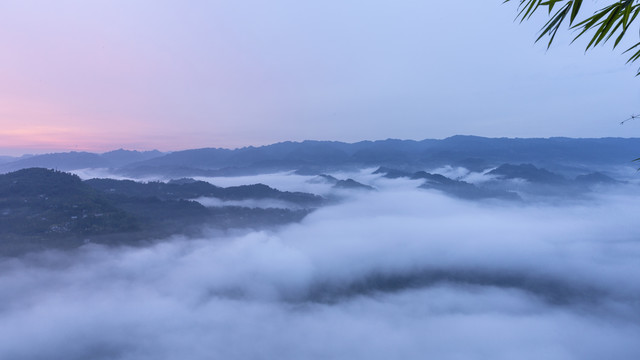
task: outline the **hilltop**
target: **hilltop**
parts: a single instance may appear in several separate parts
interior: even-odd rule
[[[13,253],[53,247],[64,248],[75,247],[87,242],[118,243],[132,243],[179,234],[193,234],[201,231],[203,226],[225,229],[234,227],[257,228],[281,224],[300,220],[312,209],[322,205],[324,199],[314,194],[285,192],[260,184],[222,188],[207,183],[186,179],[165,184],[157,182],[143,183],[124,180],[102,179],[81,180],[78,176],[59,171],[39,168],[28,168],[0,176],[0,253]],[[277,208],[267,209],[232,206],[225,206],[210,208],[192,200],[199,197],[212,197],[223,200],[270,199],[297,204],[299,210]]]

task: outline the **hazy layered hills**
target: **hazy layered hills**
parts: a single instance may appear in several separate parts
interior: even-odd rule
[[[331,187],[335,189],[356,190],[364,190],[368,191],[372,190],[376,190],[374,187],[360,183],[351,178],[343,179],[339,179],[331,175],[325,174],[319,174],[316,178],[309,180],[312,182],[321,182],[330,184],[334,185]]]
[[[0,175],[0,253],[15,253],[49,247],[75,247],[87,241],[109,243],[129,243],[176,234],[189,234],[202,229],[202,225],[221,229],[232,228],[256,228],[287,223],[300,220],[313,208],[321,205],[324,199],[316,195],[280,191],[261,184],[223,188],[206,183],[185,179],[169,183],[144,183],[107,179],[95,179],[83,181],[77,176],[58,171],[39,168],[32,168]],[[302,210],[292,210],[280,208],[254,208],[234,206],[206,207],[190,199],[199,197],[215,197],[222,200],[271,199],[297,204]]]
[[[132,163],[149,160],[164,154],[156,150],[152,151],[133,151],[120,149],[101,154],[97,154],[88,152],[73,152],[55,153],[16,158],[5,158],[0,164],[0,172],[9,172],[27,168],[39,167],[59,170],[64,171],[88,168],[119,168]]]
[[[332,170],[357,167],[380,166],[409,167],[432,167],[445,165],[462,166],[474,171],[479,171],[505,163],[528,163],[548,167],[560,165],[578,167],[628,165],[640,151],[640,139],[605,138],[601,139],[577,139],[565,138],[531,139],[486,138],[471,136],[456,136],[441,140],[425,140],[421,141],[401,140],[365,141],[351,144],[321,141],[286,142],[260,147],[250,147],[233,150],[223,149],[202,149],[181,151],[123,167],[119,172],[131,176],[172,173],[171,176],[195,174],[199,175],[220,176],[286,170],[296,170],[301,174],[319,174]]]
[[[464,181],[451,179],[440,174],[434,174],[423,171],[412,173],[400,170],[384,167],[380,167],[373,174],[380,174],[384,177],[394,179],[403,177],[415,180],[425,180],[419,188],[430,189],[434,189],[456,197],[467,199],[485,199],[492,198],[510,200],[521,200],[517,193],[500,189],[496,189],[480,187]]]
[[[487,138],[472,136],[454,136],[441,140],[397,140],[365,141],[353,143],[322,141],[285,142],[264,146],[233,149],[210,148],[187,150],[164,154],[156,151],[142,152],[119,150],[102,154],[76,152],[39,155],[0,164],[0,172],[7,172],[30,167],[43,167],[64,170],[87,168],[109,168],[118,173],[134,177],[150,175],[158,175],[174,178],[184,176],[226,176],[292,170],[302,174],[319,174],[332,170],[357,167],[380,166],[408,167],[419,168],[447,165],[464,167],[473,171],[479,171],[506,163],[528,163],[549,168],[561,166],[580,168],[627,165],[640,154],[640,138],[595,138],[591,139],[555,138],[522,139],[518,138]]]
[[[413,172],[386,167],[380,167],[372,173],[379,174],[388,179],[406,178],[414,180],[423,180],[423,184],[418,187],[425,189],[435,189],[452,196],[470,200],[485,199],[521,200],[520,194],[550,195],[554,196],[561,195],[573,196],[589,192],[596,186],[621,184],[625,181],[620,181],[599,172],[592,172],[571,178],[555,173],[543,168],[539,168],[531,164],[503,164],[483,174],[488,177],[480,184],[473,184],[462,180],[449,178],[439,174],[435,174],[422,171]]]

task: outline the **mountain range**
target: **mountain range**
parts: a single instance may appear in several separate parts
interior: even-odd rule
[[[87,242],[134,244],[178,234],[196,234],[204,229],[259,228],[299,221],[313,210],[352,194],[367,196],[384,188],[385,182],[394,179],[426,191],[435,191],[460,199],[516,202],[577,199],[602,188],[634,183],[635,165],[632,161],[640,152],[640,139],[605,138],[601,139],[552,138],[548,139],[494,139],[470,136],[455,136],[441,140],[399,140],[365,141],[352,144],[326,141],[285,142],[261,147],[248,147],[234,150],[210,148],[179,151],[171,153],[118,150],[100,154],[77,152],[47,154],[8,159],[2,158],[0,178],[0,254],[15,253],[51,247],[75,247]],[[225,176],[259,174],[284,171],[292,175],[313,175],[295,179],[328,189],[322,196],[309,193],[281,191],[263,184],[220,187],[193,178],[199,176]],[[61,172],[86,168],[105,168],[109,175],[123,175],[134,179],[152,176],[163,181],[137,181],[106,178],[82,180],[77,175]]]
[[[420,141],[392,139],[351,143],[328,141],[283,142],[259,147],[247,147],[235,149],[205,148],[163,153],[156,151],[145,152],[118,150],[101,154],[74,152],[39,155],[0,164],[0,172],[4,173],[30,167],[43,167],[67,171],[85,168],[108,168],[115,173],[132,177],[159,175],[174,178],[185,176],[230,176],[294,170],[301,174],[316,175],[330,171],[356,167],[390,166],[415,170],[425,167],[435,167],[444,165],[461,166],[473,171],[479,171],[507,163],[527,163],[559,171],[582,173],[584,169],[631,165],[631,161],[640,155],[640,138],[489,138],[459,135],[440,140],[430,139]]]

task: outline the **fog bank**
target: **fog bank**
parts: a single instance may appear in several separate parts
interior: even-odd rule
[[[90,245],[73,252],[48,252],[0,261],[0,358],[6,359],[283,359],[390,359],[514,359],[636,359],[640,353],[640,284],[635,275],[640,273],[640,240],[636,226],[640,200],[636,187],[617,186],[617,190],[558,205],[498,202],[472,202],[452,199],[435,191],[415,189],[412,181],[371,178],[381,191],[351,194],[344,202],[319,209],[299,223],[273,231],[220,235],[197,239],[176,238],[143,248],[112,248]]]

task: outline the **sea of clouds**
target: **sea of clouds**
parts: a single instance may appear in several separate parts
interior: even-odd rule
[[[618,186],[574,201],[547,203],[475,202],[453,199],[435,191],[417,189],[418,181],[381,178],[366,171],[335,175],[339,178],[351,177],[378,188],[374,192],[342,192],[342,201],[316,210],[299,223],[268,231],[216,234],[198,239],[172,238],[147,247],[132,248],[89,245],[72,252],[51,251],[17,258],[0,259],[0,359],[393,359],[640,359],[640,239],[636,214],[640,213],[640,193],[635,185]],[[328,194],[332,189],[307,177],[284,173],[257,177],[204,179],[223,186],[261,182],[285,190]]]

